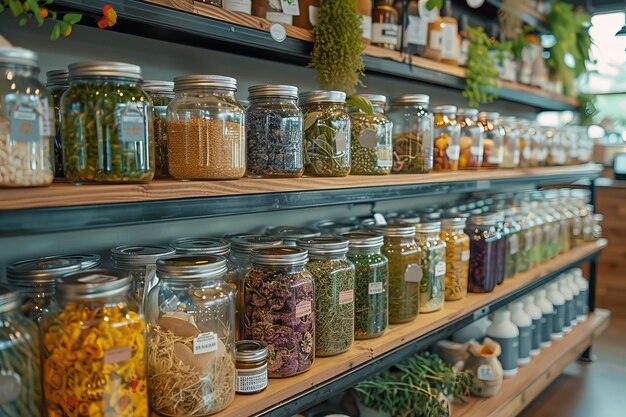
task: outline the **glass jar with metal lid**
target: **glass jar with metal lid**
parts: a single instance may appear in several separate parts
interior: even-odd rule
[[[505,223],[505,219],[503,211],[492,211],[485,214],[491,214],[495,220],[495,229],[497,237],[496,248],[495,273],[496,285],[500,285],[504,281],[506,270],[507,248],[507,242],[510,231]]]
[[[461,127],[457,120],[457,107],[452,105],[443,105],[434,108],[434,162],[433,169],[436,171],[453,171],[458,170],[458,166],[460,153],[460,147]]]
[[[296,247],[280,246],[267,248],[253,249],[251,257],[253,266],[246,276],[244,281],[245,331],[245,339],[265,342],[268,346],[268,372],[270,377],[287,377],[307,371],[313,364],[315,353],[315,306],[314,283],[312,275],[305,267],[308,260],[307,250]]]
[[[54,141],[54,159],[55,177],[63,177],[63,149],[61,133],[60,104],[62,95],[69,87],[69,73],[67,69],[61,69],[59,70],[51,70],[46,73],[46,87],[52,98],[54,109],[55,136]]]
[[[36,53],[25,49],[9,47],[0,47],[0,187],[21,187],[49,185],[54,179],[53,140],[55,132],[53,106],[52,98],[38,78],[39,70]]]
[[[428,95],[420,94],[405,94],[391,99],[390,108],[388,116],[393,125],[393,150],[394,164],[392,169],[393,173],[425,173],[431,171],[433,167],[433,142],[434,120],[433,114],[428,109],[430,99]]]
[[[287,85],[258,85],[248,88],[250,105],[246,110],[247,176],[252,178],[275,177],[300,177],[304,172],[303,149],[303,114],[297,105],[298,87]]]
[[[20,297],[17,291],[4,286],[0,285],[0,375],[2,375],[2,399],[0,403],[0,414],[4,416],[17,416],[40,417],[44,415],[42,411],[43,398],[41,384],[41,370],[38,331],[36,325],[22,315],[19,310],[20,302]]]
[[[135,65],[118,62],[101,61],[69,64],[70,86],[61,99],[61,114],[64,155],[64,175],[71,183],[107,183],[148,182],[153,178],[155,166],[153,132],[153,121],[151,100],[141,86],[142,78],[141,68]]]
[[[332,356],[347,351],[351,346],[354,340],[354,321],[355,317],[354,306],[355,267],[346,257],[349,241],[342,237],[316,237],[307,239],[301,239],[296,242],[297,246],[307,250],[309,258],[306,268],[313,276],[315,288],[315,322],[316,326],[315,349],[316,356]]]
[[[470,218],[467,225],[466,232],[470,238],[470,262],[468,288],[469,292],[479,293],[492,292],[496,285],[496,263],[498,256],[499,242],[501,237],[496,231],[496,217],[492,214],[474,214]]]
[[[64,415],[69,406],[105,417],[131,417],[148,414],[147,385],[144,341],[145,325],[139,306],[130,294],[131,280],[126,272],[103,269],[93,269],[71,273],[57,279],[56,303],[40,324],[42,355],[43,385],[46,415]],[[98,381],[98,390],[92,388],[93,381]]]
[[[144,291],[146,281],[150,279],[149,275],[154,272],[157,260],[162,257],[172,255],[176,252],[174,249],[168,246],[150,245],[128,245],[112,248],[110,254],[112,265],[115,269],[129,273],[131,278],[131,292],[138,304],[143,305]]]
[[[223,278],[226,271],[226,258],[215,255],[180,256],[161,257],[157,262],[157,283],[149,291],[146,302],[146,316],[149,338],[147,356],[150,406],[157,414],[169,416],[203,416],[223,410],[233,401],[235,394],[235,307],[233,291]]]
[[[483,162],[484,142],[484,128],[482,124],[478,122],[479,109],[471,108],[462,109],[457,110],[457,120],[461,128],[460,148],[459,165],[459,169],[477,169],[481,167]]]
[[[200,180],[217,179],[239,179],[245,174],[245,142],[244,109],[235,97],[237,82],[234,78],[216,75],[189,75],[174,78],[175,97],[168,106],[167,118],[169,174],[178,179]]]
[[[415,243],[415,226],[408,224],[390,224],[372,227],[372,231],[384,235],[384,242],[380,252],[389,260],[389,291],[388,295],[389,305],[389,322],[393,324],[409,322],[418,317],[420,303],[420,284],[422,277],[422,271],[419,265],[421,248]]]
[[[515,168],[519,167],[520,161],[520,146],[519,148],[520,134],[517,124],[517,119],[514,117],[501,117],[499,120],[499,124],[504,128],[503,147],[503,158],[500,167],[503,168]]]
[[[281,237],[255,234],[243,234],[230,238],[231,248],[229,259],[235,264],[237,276],[240,281],[244,278],[251,266],[251,254],[252,250],[262,248],[279,246],[283,245],[283,241]]]
[[[535,223],[529,215],[530,211],[530,207],[523,206],[519,208],[519,215],[516,220],[521,228],[519,235],[519,249],[516,272],[519,273],[528,271],[528,269],[532,267],[531,260],[531,254],[534,244],[534,231]]]
[[[520,264],[521,248],[521,244],[523,240],[522,233],[522,228],[518,221],[518,217],[515,208],[508,208],[503,212],[504,216],[503,230],[508,230],[508,235],[504,236],[505,240],[505,278],[512,278],[517,272],[519,262]]]
[[[446,243],[446,262],[445,285],[445,300],[450,301],[462,299],[466,296],[468,288],[469,260],[470,260],[470,239],[464,231],[467,219],[464,217],[450,217],[441,219],[442,229],[439,237]]]
[[[267,387],[268,381],[268,368],[267,364],[268,350],[267,344],[258,341],[248,340],[244,340],[236,342],[236,366],[235,389],[238,394],[253,394],[261,392]]]
[[[150,80],[143,81],[143,88],[152,100],[153,110],[153,138],[155,149],[155,178],[165,178],[169,177],[168,164],[167,135],[166,123],[167,107],[174,97],[174,83],[170,81]]]
[[[341,177],[350,174],[351,163],[350,118],[345,108],[346,94],[339,91],[332,91],[314,90],[316,91],[303,92],[299,94],[299,103],[304,115],[304,143],[305,149],[304,154],[305,174],[313,176]]]
[[[420,265],[422,272],[422,277],[420,285],[420,313],[426,313],[437,311],[443,308],[445,293],[446,261],[446,243],[440,238],[441,226],[441,222],[437,221],[426,221],[415,225],[416,231],[416,242],[420,249]]]
[[[479,123],[483,124],[484,132],[484,141],[483,160],[482,167],[491,168],[498,168],[503,161],[504,151],[504,137],[505,133],[503,128],[499,123],[500,115],[496,112],[481,112],[479,115]]]
[[[297,240],[317,237],[321,234],[319,230],[310,227],[290,226],[272,226],[274,227],[269,227],[265,230],[264,234],[282,239],[284,245],[291,246],[296,246]]]
[[[372,232],[348,232],[340,235],[349,240],[349,249],[346,258],[355,265],[355,320],[354,333],[356,339],[368,339],[380,336],[386,331],[388,320],[388,287],[389,283],[388,274],[388,259],[380,252],[383,244],[383,236]]]
[[[385,175],[390,173],[393,164],[392,133],[392,124],[383,112],[386,101],[385,95],[365,94],[360,94],[353,97],[367,99],[372,104],[371,114],[360,106],[349,107],[348,111],[351,119],[351,138],[352,168],[350,173],[356,175]]]

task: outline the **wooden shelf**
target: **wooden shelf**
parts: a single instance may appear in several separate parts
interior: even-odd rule
[[[570,334],[566,335],[561,341],[555,341],[550,348],[542,349],[541,354],[533,359],[529,365],[520,368],[519,373],[513,378],[505,380],[499,393],[493,397],[485,399],[472,398],[466,403],[453,405],[452,415],[456,417],[511,417],[517,415],[531,402],[553,381],[559,376],[568,365],[577,359],[608,326],[610,321],[610,311],[602,309],[597,309],[590,314],[588,320],[575,326]]]

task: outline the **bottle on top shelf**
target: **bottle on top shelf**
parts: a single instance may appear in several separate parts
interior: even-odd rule
[[[523,298],[524,310],[532,319],[531,332],[531,346],[530,355],[535,356],[539,355],[541,346],[541,326],[542,312],[540,308],[535,304],[535,298],[533,295],[529,295]]]
[[[549,348],[552,344],[553,321],[554,312],[555,312],[553,304],[547,299],[547,291],[544,289],[539,289],[534,293],[535,299],[535,305],[542,311],[541,326],[541,348]]]
[[[398,12],[393,6],[393,0],[376,0],[375,6],[372,13],[372,26],[371,41],[372,45],[394,50],[398,48],[400,23]]]
[[[502,365],[504,377],[509,378],[515,376],[518,372],[519,344],[519,332],[518,328],[511,320],[511,312],[504,308],[497,311],[493,314],[493,322],[487,330],[487,336],[497,342],[501,347],[501,353],[498,358]]]

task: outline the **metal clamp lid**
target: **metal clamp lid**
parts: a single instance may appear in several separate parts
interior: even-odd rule
[[[11,284],[23,286],[23,285],[29,285],[54,284],[57,277],[73,272],[83,270],[81,261],[61,256],[50,256],[39,258],[20,261],[7,266],[7,281]]]
[[[428,105],[430,101],[429,95],[423,94],[405,94],[393,97],[390,102],[391,106],[398,105],[416,105],[414,104],[423,105]]]
[[[70,273],[56,279],[56,292],[59,298],[74,300],[87,300],[112,297],[125,294],[129,291],[131,280],[128,272],[116,270],[104,269],[91,269]]]
[[[177,254],[183,254],[187,255],[196,254],[206,254],[226,256],[229,254],[231,245],[226,239],[209,237],[207,238],[202,238],[187,237],[176,239],[169,244],[175,250]]]
[[[162,93],[163,94],[172,94],[174,90],[174,82],[170,81],[154,80],[145,80],[142,84],[144,91],[154,94]]]
[[[312,90],[314,91],[300,92],[298,99],[300,106],[311,103],[333,103],[344,104],[346,100],[346,93],[340,91],[320,90]]]
[[[214,75],[186,75],[184,76],[179,76],[174,78],[174,91],[178,91],[199,88],[215,88],[224,89],[232,91],[237,91],[237,80],[234,78],[226,76]]]
[[[321,255],[339,255],[347,253],[349,244],[349,240],[347,238],[338,236],[325,236],[323,237],[316,237],[305,239],[299,239],[296,241],[296,245],[307,250],[310,256]]]

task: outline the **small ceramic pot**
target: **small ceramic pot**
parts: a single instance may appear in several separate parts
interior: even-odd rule
[[[480,397],[489,397],[493,396],[500,390],[503,380],[503,370],[498,358],[501,352],[501,348],[499,344],[487,337],[481,344],[473,340],[469,342],[468,349],[469,356],[465,363],[465,370],[473,372],[477,377],[477,382],[476,386],[472,391],[473,394]]]

